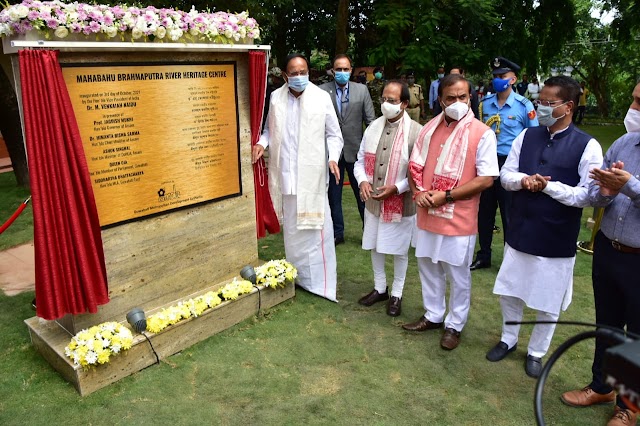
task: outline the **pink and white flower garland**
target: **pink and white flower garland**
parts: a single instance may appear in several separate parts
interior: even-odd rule
[[[48,35],[52,32],[59,39],[63,39],[72,34],[94,35],[99,38],[113,38],[120,36],[123,40],[127,34],[132,40],[139,40],[196,42],[233,43],[246,39],[253,40],[260,38],[260,29],[255,19],[249,17],[247,11],[237,14],[222,12],[199,12],[194,9],[188,12],[171,9],[159,9],[152,6],[142,8],[124,5],[113,6],[81,3],[65,3],[56,0],[52,1],[24,0],[22,3],[5,7],[0,13],[0,37],[25,34],[32,31],[39,31]]]

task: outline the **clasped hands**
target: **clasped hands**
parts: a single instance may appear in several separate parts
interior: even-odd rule
[[[417,206],[424,208],[436,208],[446,204],[446,191],[425,191],[423,192],[418,192],[415,196],[415,201]]]
[[[607,196],[613,196],[618,194],[623,186],[629,181],[631,174],[627,171],[623,170],[625,164],[621,161],[617,161],[612,164],[610,168],[604,169],[596,168],[590,171],[590,176],[600,188],[600,194]]]
[[[370,183],[365,181],[360,184],[360,197],[363,202],[366,202],[370,198],[378,201],[382,201],[393,195],[398,194],[398,188],[394,185],[387,185],[379,186],[374,190]]]
[[[539,174],[534,174],[536,175],[526,176],[521,179],[522,188],[531,192],[539,192],[545,189],[547,185],[547,183],[551,178],[551,176],[543,176]]]

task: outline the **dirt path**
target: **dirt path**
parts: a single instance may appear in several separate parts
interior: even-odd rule
[[[27,291],[33,291],[35,287],[35,276],[34,247],[33,242],[26,244],[11,248],[0,252],[0,288],[6,295],[11,296]]]

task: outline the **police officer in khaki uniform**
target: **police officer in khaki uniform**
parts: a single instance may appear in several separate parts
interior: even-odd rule
[[[411,119],[419,123],[420,118],[424,116],[425,112],[424,107],[424,101],[423,90],[421,86],[415,83],[415,74],[412,70],[406,73],[406,81],[408,85],[410,94],[410,99],[408,108],[405,109]]]

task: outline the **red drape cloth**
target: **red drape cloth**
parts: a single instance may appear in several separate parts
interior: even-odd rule
[[[96,313],[99,305],[109,302],[106,272],[98,215],[81,138],[70,99],[58,60],[58,52],[45,50],[20,50],[19,56],[26,145],[33,203],[36,295],[36,315],[48,320],[57,319],[67,314]]]
[[[266,55],[265,51],[249,51],[250,109],[251,133],[251,143],[252,147],[258,142],[260,135],[266,91],[266,74],[267,70]],[[266,236],[266,231],[272,234],[280,231],[280,227],[273,206],[268,187],[268,177],[265,166],[265,160],[262,158],[253,165],[254,173],[256,219],[256,229],[258,238],[262,238]]]

